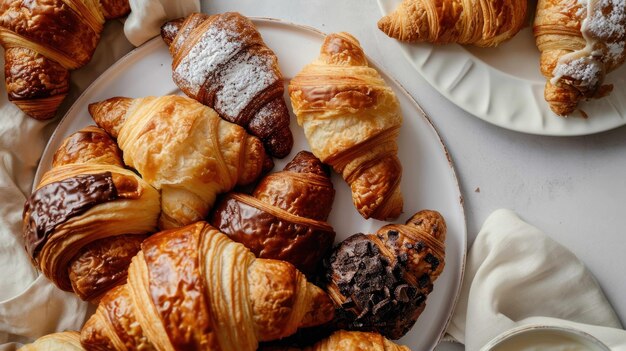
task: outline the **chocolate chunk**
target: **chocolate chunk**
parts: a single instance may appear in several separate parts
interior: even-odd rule
[[[439,265],[440,262],[439,261],[435,256],[430,253],[428,253],[425,257],[425,261],[431,265],[431,268],[433,271],[436,270]]]
[[[391,261],[384,256],[367,235],[357,234],[340,243],[333,251],[330,257],[328,265],[327,279],[333,280],[339,291],[347,299],[338,310],[336,317],[338,328],[369,331],[376,331],[394,339],[400,338],[414,324],[416,316],[423,308],[425,294],[421,298],[419,288],[410,284],[405,280],[407,265],[401,262],[408,262],[408,255],[404,253],[400,254],[397,260]],[[386,232],[393,237],[393,233]],[[350,277],[349,282],[345,277]]]
[[[48,184],[35,191],[25,203],[24,216],[30,217],[24,228],[24,236],[26,249],[34,260],[37,255],[46,242],[49,236],[57,226],[72,217],[80,215],[98,204],[117,199],[118,194],[110,171],[101,174],[81,175]]]
[[[425,272],[418,280],[418,284],[419,288],[423,289],[424,288],[431,284],[431,280],[429,275],[426,273]]]

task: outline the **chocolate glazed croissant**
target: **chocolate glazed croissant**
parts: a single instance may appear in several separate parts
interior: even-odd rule
[[[397,139],[402,120],[399,103],[392,89],[388,87],[376,70],[368,66],[364,53],[357,40],[348,33],[328,34],[321,49],[319,58],[303,68],[290,82],[289,89],[293,109],[311,147],[312,152],[325,163],[331,165],[350,185],[354,204],[361,215],[366,218],[386,219],[398,217],[402,211],[403,202],[400,187],[402,168],[397,155]]]
[[[105,296],[95,313],[81,330],[81,342],[87,350],[135,350],[149,342],[157,350],[256,350],[259,342],[278,339],[292,334],[300,327],[312,326],[327,322],[332,318],[333,306],[328,296],[319,288],[307,282],[304,275],[287,262],[257,258],[241,244],[233,241],[206,223],[198,222],[186,227],[164,231],[151,237],[142,243],[142,249],[130,264],[128,284]]]
[[[337,307],[337,325],[341,328],[378,332],[391,339],[398,339],[408,332],[424,309],[427,296],[433,289],[433,284],[444,268],[446,224],[443,218],[438,212],[426,210],[417,213],[407,221],[405,225],[387,225],[378,230],[376,235],[356,234],[341,242],[333,251],[330,257],[326,275],[328,282],[327,290]]]
[[[173,57],[172,67],[174,81],[185,94],[215,109],[222,118],[242,126],[252,134],[262,140],[269,154],[281,158],[289,154],[293,144],[293,139],[289,126],[289,114],[283,96],[283,81],[276,56],[266,45],[251,21],[238,13],[227,13],[212,16],[196,13],[187,17],[166,23],[162,28],[161,35],[168,46]]]
[[[217,194],[229,191],[236,185],[246,185],[257,179],[262,173],[273,166],[271,159],[267,156],[260,141],[256,138],[247,134],[243,128],[220,119],[213,110],[189,98],[178,96],[165,96],[134,99],[118,97],[89,105],[89,110],[94,120],[112,136],[116,138],[124,154],[124,162],[137,170],[146,181],[161,191],[162,211],[159,223],[160,228],[179,227],[205,218],[213,205]]]
[[[114,142],[103,130],[92,126],[83,129],[67,138],[54,155],[52,168],[44,174],[40,183],[25,204],[23,219],[23,231],[26,247],[36,266],[61,289],[74,292],[84,300],[96,300],[112,287],[125,281],[127,269],[131,259],[139,250],[139,245],[148,234],[156,231],[160,208],[158,192],[134,173],[124,168],[119,150]]]
[[[59,350],[80,351],[85,350],[81,347],[80,340],[80,333],[73,331],[68,331],[66,332],[62,332],[46,335],[38,339],[34,342],[23,346],[17,351],[54,351]]]
[[[90,60],[99,40],[105,19],[125,16],[131,10],[127,0],[41,0],[24,1],[18,0],[7,0],[0,3],[0,43],[5,49],[5,72],[6,86],[10,101],[14,103],[28,115],[37,119],[46,119],[54,117],[57,109],[69,91],[69,71],[83,66]]]
[[[441,44],[449,43],[470,44],[482,47],[496,46],[514,36],[524,26],[527,9],[527,0],[404,0],[398,6],[395,11],[379,20],[378,28],[390,37],[403,41],[412,42],[429,42]]]
[[[624,63],[626,59],[626,7],[623,0],[590,1],[564,0],[539,0],[534,25],[534,32],[537,46],[541,52],[541,72],[547,79],[544,96],[553,112],[562,116],[572,113],[582,100],[606,96],[612,91],[613,85],[603,85],[605,75]]]
[[[327,253],[334,241],[335,232],[326,222],[331,209],[335,193],[326,168],[315,156],[308,152],[302,151],[296,155],[292,161],[286,165],[283,171],[271,174],[262,179],[251,196],[237,193],[229,193],[216,207],[211,221],[214,226],[234,240],[242,243],[258,257],[278,259],[292,263],[305,274],[312,274],[323,256]]]

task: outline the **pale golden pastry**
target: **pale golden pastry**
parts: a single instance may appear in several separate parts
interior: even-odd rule
[[[127,0],[5,0],[0,3],[0,44],[5,48],[5,73],[6,87],[10,100],[27,114],[37,119],[46,119],[54,117],[57,109],[69,91],[69,71],[82,67],[91,59],[100,37],[105,19],[120,17],[129,13],[130,7]]]
[[[65,331],[67,332],[62,332],[46,335],[38,339],[33,343],[24,345],[24,346],[18,349],[18,351],[80,351],[84,350],[80,343],[80,334],[75,331]]]
[[[527,9],[527,0],[403,0],[393,12],[379,20],[378,28],[389,36],[402,41],[413,42],[428,42],[440,44],[452,43],[467,44],[483,47],[496,46],[514,36],[523,26],[525,22]]]
[[[155,234],[142,243],[142,250],[133,260],[129,269],[129,279],[126,288],[120,288],[105,296],[95,315],[88,320],[81,333],[81,342],[89,350],[113,348],[131,350],[139,349],[137,342],[144,343],[148,340],[157,350],[227,350],[256,351],[259,342],[279,339],[294,333],[298,328],[318,325],[329,321],[333,315],[333,305],[328,296],[319,288],[306,281],[304,275],[287,262],[257,258],[241,244],[236,243],[203,221],[191,225]],[[113,324],[112,318],[125,321]],[[109,310],[121,305],[117,312]]]
[[[173,96],[149,97],[136,99],[117,97],[89,105],[89,110],[95,122],[116,139],[123,152],[124,162],[138,171],[147,182],[161,191],[162,212],[159,221],[160,228],[179,227],[205,218],[213,205],[217,195],[231,190],[237,185],[245,185],[254,181],[265,171],[273,166],[271,159],[266,155],[262,143],[239,126],[222,120],[215,111],[190,98]]]
[[[185,94],[215,109],[222,118],[242,126],[251,134],[259,138],[264,144],[269,154],[276,157],[282,158],[288,155],[293,145],[293,138],[289,128],[290,118],[283,94],[284,90],[283,77],[278,65],[278,59],[274,53],[264,42],[259,32],[250,19],[236,12],[228,12],[223,14],[209,15],[195,12],[187,17],[168,22],[162,26],[161,36],[169,47],[172,58],[173,80]]]
[[[124,168],[121,158],[121,153],[115,143],[102,129],[92,126],[83,129],[66,138],[54,155],[52,168],[44,174],[41,181],[25,204],[23,216],[23,230],[25,245],[37,268],[61,289],[74,292],[83,300],[96,300],[112,287],[125,282],[127,269],[131,259],[139,250],[141,241],[149,234],[157,230],[157,222],[160,210],[160,198],[157,191],[133,172]]]
[[[403,202],[400,187],[402,168],[397,155],[397,139],[402,121],[399,103],[392,89],[388,86],[375,69],[369,67],[364,53],[358,41],[348,33],[328,34],[323,44],[318,58],[303,68],[290,82],[289,91],[293,108],[299,124],[303,128],[313,154],[323,162],[332,166],[337,173],[341,174],[351,187],[353,202],[360,214],[365,218],[387,219],[399,216],[402,211]]]
[[[539,0],[534,25],[534,32],[537,46],[541,52],[540,70],[547,79],[544,96],[553,112],[562,116],[569,115],[577,109],[579,102],[592,98],[598,98],[608,95],[613,89],[612,85],[604,84],[605,75],[622,65],[626,59],[626,2],[620,0]]]
[[[315,345],[303,348],[297,348],[289,347],[285,348],[277,347],[270,347],[262,349],[264,351],[411,351],[408,347],[395,344],[378,333],[339,330],[335,332],[328,337],[316,343]]]

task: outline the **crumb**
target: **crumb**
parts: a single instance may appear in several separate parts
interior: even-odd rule
[[[476,193],[480,193],[480,187],[478,187],[474,190]]]

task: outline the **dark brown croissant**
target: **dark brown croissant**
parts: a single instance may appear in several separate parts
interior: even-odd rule
[[[213,225],[236,241],[241,242],[259,257],[284,260],[293,264],[304,273],[312,274],[321,258],[331,247],[336,233],[326,222],[331,209],[334,197],[334,190],[329,177],[329,171],[313,154],[304,151],[297,154],[293,160],[287,164],[283,171],[269,175],[262,179],[252,196],[236,193],[230,193],[217,205],[212,220]]]
[[[40,183],[25,204],[23,219],[23,230],[26,247],[38,268],[61,289],[74,292],[82,299],[95,300],[115,285],[124,283],[128,266],[132,257],[139,251],[140,244],[148,233],[156,231],[160,207],[159,195],[157,191],[133,172],[124,168],[121,158],[121,153],[114,141],[102,130],[96,127],[87,127],[68,137],[54,155],[52,169],[45,173]]]
[[[276,56],[266,45],[252,22],[247,18],[237,13],[227,13],[212,16],[196,13],[184,18],[166,23],[162,28],[161,35],[167,44],[173,57],[172,67],[174,81],[185,94],[216,110],[222,118],[242,126],[255,136],[262,140],[269,154],[281,158],[289,154],[293,144],[293,139],[289,126],[289,114],[283,97],[284,85]]]
[[[96,312],[83,327],[80,340],[87,350],[143,349],[152,346],[160,350],[229,350],[256,351],[259,341],[272,341],[292,334],[300,327],[314,326],[332,320],[333,307],[329,297],[321,289],[306,281],[305,277],[290,264],[282,261],[257,258],[241,244],[235,242],[206,223],[198,222],[188,226],[155,234],[142,243],[142,249],[133,260],[129,269],[128,284],[111,292],[104,297]]]
[[[434,281],[440,274],[444,267],[446,225],[444,219],[438,212],[426,210],[417,213],[407,221],[405,225],[387,225],[378,230],[376,235],[355,234],[342,242],[333,250],[329,260],[327,275],[328,283],[327,290],[338,308],[337,325],[344,328],[378,332],[391,339],[398,339],[407,333],[424,309],[427,296],[432,290]]]
[[[6,87],[10,100],[31,117],[38,119],[51,119],[69,91],[69,71],[83,66],[90,60],[100,37],[105,19],[123,16],[130,11],[128,0],[39,0],[27,1],[11,0],[0,2],[0,43],[5,49],[5,71]]]

